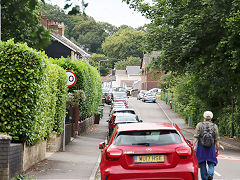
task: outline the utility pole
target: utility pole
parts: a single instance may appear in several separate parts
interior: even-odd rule
[[[107,60],[100,60],[98,64],[98,71],[100,76],[101,76],[100,73],[100,63],[105,61],[109,61],[109,59],[105,59]]]

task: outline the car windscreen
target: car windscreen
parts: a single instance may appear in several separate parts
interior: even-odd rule
[[[134,114],[136,113],[132,110],[131,110],[125,109],[127,110],[117,110],[113,113],[125,113]]]
[[[138,122],[138,118],[137,120],[136,116],[116,116],[114,123],[115,121],[115,123],[130,122]]]
[[[173,130],[161,130],[155,131],[157,130],[151,131],[147,130],[149,131],[134,131],[120,132],[116,137],[114,141],[115,146],[116,145],[123,146],[157,146],[174,144],[178,144],[182,142],[182,139],[180,135],[177,131]]]
[[[114,93],[113,96],[114,99],[127,99],[127,94],[125,93]]]

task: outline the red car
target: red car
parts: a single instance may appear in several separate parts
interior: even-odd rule
[[[99,144],[102,154],[100,166],[101,176],[102,180],[134,179],[148,180],[155,179],[161,179],[168,180],[166,179],[185,180],[198,180],[198,164],[196,156],[191,143],[185,139],[177,125],[169,123],[133,123],[131,124],[120,124],[115,128],[108,145],[107,146],[104,142]]]

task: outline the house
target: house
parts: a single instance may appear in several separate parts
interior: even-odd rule
[[[134,83],[141,81],[140,66],[127,66],[125,70],[112,70],[110,75],[106,76],[102,78],[102,87],[105,88],[110,88],[123,87],[127,89],[127,90],[131,90],[133,86]]]
[[[157,58],[161,53],[161,51],[154,51],[150,54],[144,54],[144,56],[141,63],[142,74],[141,79],[142,83],[141,84],[141,89],[144,90],[149,90],[153,88],[157,88],[158,86],[158,82],[160,79],[164,74],[164,72],[162,72],[157,74],[155,73],[160,71],[156,69],[151,69],[149,70],[146,68],[153,59],[153,58]]]
[[[102,77],[102,88],[106,89],[111,88],[117,86],[115,85],[116,83],[116,76],[114,75],[110,74],[104,77]]]
[[[83,59],[87,61],[88,63],[90,55],[81,48],[72,42],[67,38],[64,35],[64,25],[63,23],[59,24],[54,22],[53,20],[51,21],[50,21],[46,18],[47,17],[42,15],[41,18],[40,24],[44,26],[47,30],[51,30],[54,32],[51,32],[52,41],[50,45],[46,48],[44,49],[46,54],[50,57],[54,58],[58,58],[65,57],[65,58],[69,57],[72,59]]]
[[[128,66],[127,65],[126,70],[116,70],[115,77],[116,75],[116,87],[123,87],[127,89],[127,90],[131,90],[134,83],[134,82],[142,80],[141,79],[140,66]]]

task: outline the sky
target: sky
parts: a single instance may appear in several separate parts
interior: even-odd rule
[[[144,25],[145,24],[151,22],[141,15],[141,13],[137,12],[132,9],[129,8],[127,4],[122,2],[122,0],[85,0],[85,2],[89,4],[85,11],[87,15],[93,17],[96,21],[107,22],[118,27],[122,25],[127,25],[136,28]],[[56,4],[62,8],[64,7],[65,1],[66,0],[46,0],[47,3]],[[77,2],[80,6],[81,4],[81,0],[72,0],[72,2],[74,1],[75,5]]]

